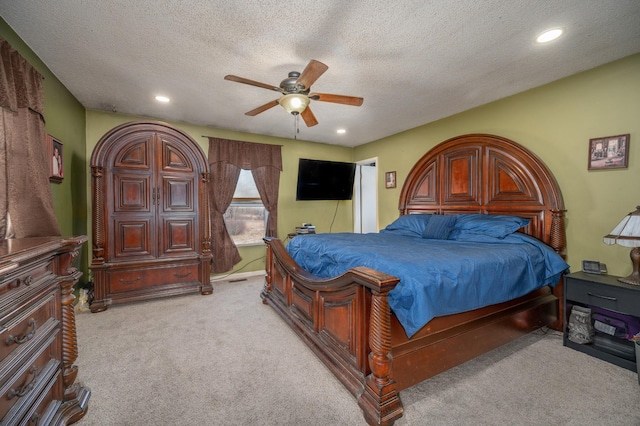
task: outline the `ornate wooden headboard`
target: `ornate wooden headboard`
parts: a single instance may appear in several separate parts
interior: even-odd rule
[[[564,205],[560,189],[553,175],[544,163],[533,153],[515,142],[502,137],[485,134],[471,134],[452,138],[437,145],[423,156],[409,172],[402,189],[399,202],[400,214],[432,213],[437,214],[476,213],[514,215],[530,219],[530,224],[521,231],[538,238],[553,247],[558,253],[563,254],[566,244],[564,220]]]

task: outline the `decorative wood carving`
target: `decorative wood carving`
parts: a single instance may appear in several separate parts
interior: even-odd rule
[[[91,266],[94,276],[94,287],[90,297],[91,312],[100,312],[113,303],[124,303],[196,292],[211,294],[213,290],[210,281],[211,241],[207,200],[207,186],[209,182],[208,164],[200,146],[187,134],[164,123],[156,122],[132,122],[116,127],[103,136],[94,149],[91,160],[93,196],[93,260]]]
[[[435,318],[410,339],[389,308],[387,295],[397,283],[398,279],[367,268],[355,268],[338,277],[322,279],[308,273],[295,263],[280,240],[266,237],[266,280],[261,295],[264,303],[271,306],[314,352],[358,400],[368,424],[390,425],[403,414],[399,391],[515,339],[541,326],[550,325],[559,328],[562,323],[562,281],[551,290],[548,286],[515,300],[459,314]],[[508,214],[529,218],[531,223],[521,231],[539,238],[562,254],[567,246],[564,231],[564,207],[560,190],[552,174],[539,158],[515,142],[493,135],[465,135],[445,141],[432,149],[415,164],[402,187],[399,204],[400,214],[434,213],[443,214],[469,213]],[[334,306],[354,306],[352,315]],[[329,339],[322,324],[332,324]]]
[[[0,424],[39,424],[66,425],[77,421],[87,412],[90,390],[81,383],[76,382],[78,367],[74,364],[78,355],[77,337],[73,302],[75,298],[72,288],[83,274],[74,266],[81,246],[88,240],[86,236],[69,238],[43,237],[4,240],[0,242],[0,331],[3,343],[1,354],[0,382],[11,384],[6,380],[15,380],[0,404]],[[5,332],[17,334],[5,336]]]

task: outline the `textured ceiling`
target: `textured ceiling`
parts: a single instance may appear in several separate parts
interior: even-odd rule
[[[0,0],[0,15],[6,21],[85,107],[293,139],[295,119],[277,106],[252,118],[243,114],[278,97],[277,92],[223,80],[227,73],[278,86],[290,71],[302,71],[311,58],[323,62],[330,67],[312,86],[312,91],[364,97],[364,105],[357,107],[314,101],[310,104],[319,124],[308,129],[301,120],[298,139],[350,146],[355,146],[378,139],[640,52],[640,0],[436,0],[400,1],[378,0],[300,0],[288,3],[274,0],[227,1],[213,0],[111,0],[107,1],[47,0],[12,1]],[[545,46],[534,44],[534,36],[551,27],[564,27],[566,36]],[[173,99],[170,104],[159,104],[152,98],[161,93]],[[345,135],[336,134],[338,128],[348,129]]]

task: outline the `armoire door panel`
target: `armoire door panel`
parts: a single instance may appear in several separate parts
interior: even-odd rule
[[[194,242],[194,232],[195,228],[193,219],[188,218],[182,219],[170,218],[172,219],[165,219],[163,225],[163,231],[162,236],[164,237],[163,254],[167,255],[174,254],[183,254],[197,251]]]
[[[137,135],[135,140],[124,146],[115,156],[113,166],[117,168],[122,168],[142,170],[150,170],[152,166],[151,163],[150,149],[149,145],[152,139],[149,136],[143,137]]]
[[[147,218],[133,218],[129,219],[119,218],[114,221],[115,238],[114,239],[114,250],[115,258],[125,260],[134,256],[151,256],[155,255],[152,232],[154,220]]]
[[[193,178],[164,178],[162,184],[163,188],[162,195],[163,193],[162,205],[165,212],[195,212],[194,197],[194,182]]]
[[[162,138],[161,149],[161,171],[176,171],[193,174],[194,169],[192,163],[175,142],[167,138]]]
[[[150,179],[151,175],[136,175],[120,173],[114,175],[113,180],[114,212],[151,212],[150,199],[151,186]]]

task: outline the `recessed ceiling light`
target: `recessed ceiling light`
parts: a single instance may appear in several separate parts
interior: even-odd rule
[[[337,132],[338,134],[342,134],[346,133],[346,130],[344,129],[338,129]]]
[[[554,40],[558,38],[563,34],[563,30],[560,28],[556,28],[554,29],[548,30],[542,33],[536,37],[536,42],[539,43],[546,43]]]
[[[170,102],[170,98],[163,96],[159,95],[155,97],[156,100],[160,102],[166,103]]]

